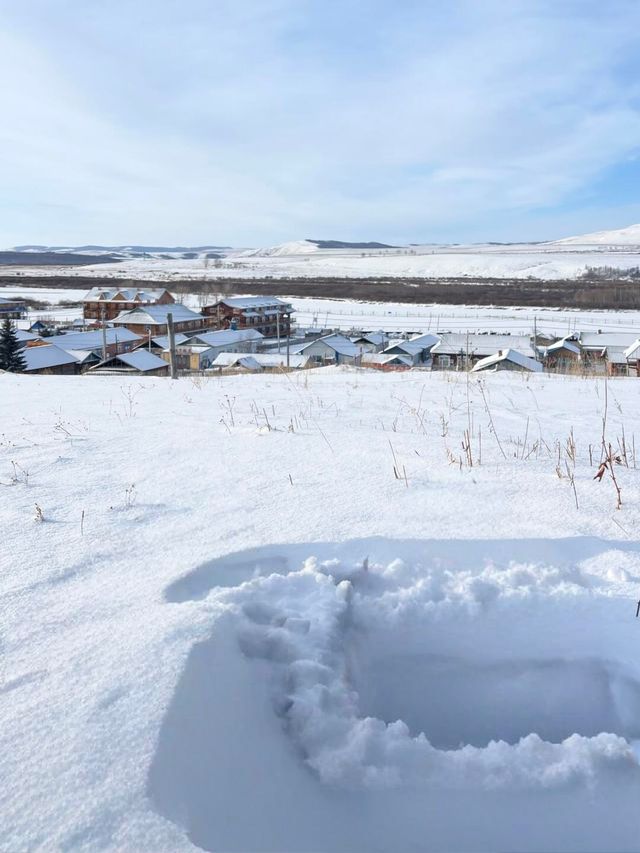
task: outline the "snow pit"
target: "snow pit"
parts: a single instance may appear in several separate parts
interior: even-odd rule
[[[635,626],[622,615],[626,601],[611,594],[610,585],[597,570],[598,548],[595,542],[542,543],[540,562],[511,562],[500,548],[490,557],[491,544],[371,540],[341,545],[312,544],[258,549],[200,568],[166,591],[169,602],[206,599],[208,606],[224,605],[209,640],[194,647],[165,719],[149,779],[150,795],[160,813],[187,829],[191,841],[206,849],[232,849],[239,837],[244,849],[355,850],[366,836],[369,850],[386,831],[370,814],[393,803],[413,825],[416,845],[427,827],[446,845],[474,846],[475,839],[458,836],[444,816],[457,802],[483,826],[482,808],[522,797],[525,817],[540,813],[540,827],[548,827],[551,790],[554,804],[582,812],[599,783],[619,792],[619,805],[640,794],[640,769],[631,744],[640,737],[640,674],[635,658]],[[531,849],[560,849],[544,829],[531,836]],[[252,820],[238,834],[238,803],[252,801]],[[513,845],[513,837],[495,832],[494,845]],[[357,818],[366,802],[367,826]],[[356,842],[350,841],[345,826],[354,829]],[[236,570],[240,586],[228,585]]]
[[[634,738],[640,734],[640,721],[635,730],[626,728],[618,712],[616,693],[625,688],[626,697],[640,710],[640,685],[629,681],[623,687],[608,663],[600,661],[529,660],[486,663],[443,657],[408,654],[384,657],[366,663],[356,682],[361,714],[389,722],[404,720],[413,736],[423,732],[434,747],[450,751],[468,744],[485,748],[492,740],[514,744],[531,733],[536,733],[545,741],[560,743],[575,733],[591,737],[603,732],[611,732]]]

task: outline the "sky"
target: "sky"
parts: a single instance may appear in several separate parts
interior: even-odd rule
[[[545,240],[640,223],[640,2],[633,0],[234,0],[0,0],[0,187],[0,247],[40,242],[46,245],[117,244],[266,246],[297,239],[381,240],[394,243]]]

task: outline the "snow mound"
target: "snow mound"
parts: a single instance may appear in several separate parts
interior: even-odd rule
[[[596,232],[578,236],[561,239],[553,242],[554,245],[586,245],[609,246],[625,245],[637,247],[640,246],[640,224],[636,224],[620,229]]]

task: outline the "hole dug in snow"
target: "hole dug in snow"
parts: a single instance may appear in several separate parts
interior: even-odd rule
[[[407,653],[362,661],[354,685],[359,695],[360,710],[363,715],[377,717],[387,722],[404,721],[413,735],[423,733],[437,749],[455,749],[467,744],[483,748],[492,741],[504,741],[512,745],[533,732],[550,743],[559,743],[574,734],[592,737],[602,732],[615,733],[631,739],[639,735],[639,725],[633,719],[640,720],[640,685],[619,676],[606,661],[529,660],[481,662],[452,657],[415,654]]]

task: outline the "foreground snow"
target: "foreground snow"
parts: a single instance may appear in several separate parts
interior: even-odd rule
[[[289,376],[240,376],[204,381],[0,376],[0,510],[5,539],[2,551],[3,669],[0,691],[1,849],[245,850],[635,850],[638,844],[640,776],[633,743],[640,738],[640,670],[635,602],[640,591],[639,484],[632,451],[640,394],[636,380],[584,380],[565,377],[494,375],[480,381],[455,374],[378,374],[335,368]],[[624,506],[617,512],[613,482],[592,480],[598,458],[606,390],[608,439],[626,438],[629,465],[616,468]],[[471,434],[471,460],[461,445],[466,429]],[[46,521],[33,521],[38,503]]]

